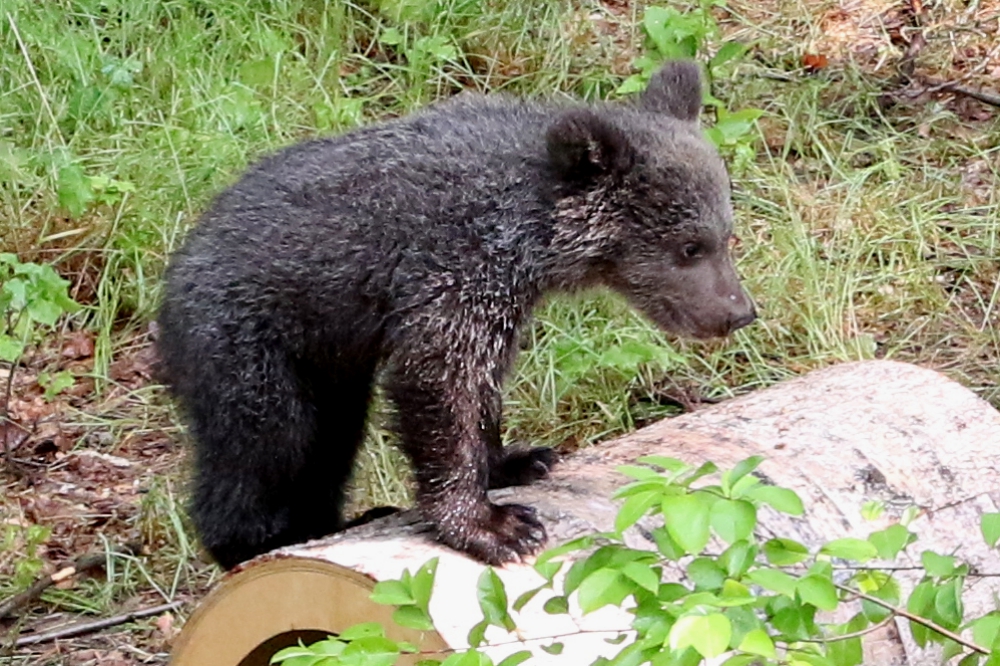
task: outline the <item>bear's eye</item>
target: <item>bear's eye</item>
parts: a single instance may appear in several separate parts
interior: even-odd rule
[[[694,242],[688,242],[683,246],[682,251],[683,256],[687,259],[693,259],[702,256],[703,252],[703,247],[700,243]]]

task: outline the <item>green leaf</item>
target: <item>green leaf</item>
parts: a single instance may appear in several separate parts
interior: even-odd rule
[[[659,601],[666,603],[677,601],[688,596],[690,592],[687,587],[678,583],[663,583],[660,587],[657,597]]]
[[[668,561],[676,561],[684,556],[684,552],[680,545],[673,539],[666,528],[655,528],[652,532],[653,537],[659,551]]]
[[[802,515],[804,508],[801,500],[795,492],[789,489],[765,485],[757,485],[747,490],[745,497],[755,501],[766,503],[779,512],[795,516]]]
[[[648,83],[648,79],[638,74],[633,74],[625,79],[615,90],[615,94],[622,96],[637,93],[645,89]]]
[[[4,282],[0,291],[4,293],[5,298],[2,302],[6,302],[15,310],[20,310],[27,304],[27,286],[25,280],[18,278],[10,278]]]
[[[681,650],[691,647],[704,657],[710,659],[718,656],[727,650],[732,636],[732,626],[728,617],[720,613],[711,613],[706,615],[685,615],[678,619],[671,629],[669,636],[669,644],[672,650]]]
[[[883,572],[875,571],[867,571],[856,574],[855,580],[861,591],[883,601],[893,607],[899,605],[900,596],[899,585],[895,579]],[[873,623],[882,622],[892,611],[884,606],[863,598],[861,602],[863,615]]]
[[[548,560],[544,562],[536,561],[536,562],[533,568],[550,584],[554,581],[555,575],[562,569],[564,562],[562,561],[556,561]],[[515,609],[519,610],[519,607],[515,606]]]
[[[594,536],[588,534],[587,536],[579,537],[556,547],[548,549],[538,556],[536,562],[535,569],[544,576],[543,570],[538,567],[546,565],[555,558],[580,550],[585,550],[591,548],[594,543]],[[547,581],[552,579],[546,577]]]
[[[907,603],[907,610],[911,613],[925,618],[929,616],[929,612],[933,605],[934,599],[936,595],[936,587],[931,581],[923,581],[916,586],[911,593]]]
[[[713,591],[720,589],[726,580],[726,573],[714,559],[705,557],[699,557],[693,559],[687,566],[687,576],[695,585],[696,589],[700,591],[704,590]]]
[[[616,517],[615,524],[615,528],[616,532],[621,533],[633,525],[648,512],[647,511],[659,502],[662,493],[658,491],[648,491],[628,497],[622,505]]]
[[[986,544],[992,547],[996,546],[998,541],[1000,541],[1000,513],[985,513],[981,515],[980,523],[981,531]]]
[[[63,391],[71,387],[75,384],[75,378],[71,371],[61,371],[53,374],[45,372],[39,374],[37,380],[39,385],[44,388],[43,398],[47,401],[51,401],[54,397]]]
[[[400,653],[398,648],[394,642],[382,636],[369,636],[352,640],[343,651],[340,656],[342,664],[350,664],[360,666],[393,666]]]
[[[719,556],[719,564],[725,568],[728,576],[736,578],[744,575],[756,558],[757,548],[747,541],[739,541],[734,543]]]
[[[588,613],[607,605],[619,605],[631,591],[630,587],[625,583],[617,570],[609,568],[601,568],[586,577],[581,583],[578,589],[578,601],[583,612]]]
[[[771,539],[764,543],[763,548],[764,555],[771,564],[778,566],[787,566],[799,563],[807,559],[809,555],[808,550],[804,545],[794,540],[781,538]]]
[[[508,605],[508,600],[503,582],[492,567],[487,567],[480,575],[477,586],[477,595],[480,607],[486,620],[492,625],[504,628],[508,632],[512,631],[517,627],[509,614]]]
[[[982,657],[979,653],[971,652],[963,658],[957,663],[957,666],[979,666]],[[1000,665],[1000,653],[996,653],[996,659],[992,658],[990,660],[985,666],[996,666]]]
[[[955,558],[951,556],[943,556],[929,550],[924,550],[921,555],[921,561],[923,566],[929,575],[937,577],[947,577],[951,575],[955,572]]]
[[[964,610],[961,596],[962,578],[954,578],[939,586],[935,595],[934,604],[935,611],[932,618],[947,629],[954,630],[961,624]]]
[[[821,576],[809,575],[800,579],[796,586],[796,591],[803,601],[820,609],[830,611],[835,610],[839,602],[836,589],[830,580]]]
[[[867,521],[874,521],[879,519],[884,514],[885,508],[885,503],[880,501],[870,500],[863,503],[861,510],[862,517]]]
[[[755,470],[764,460],[763,456],[752,456],[737,463],[731,471],[724,472],[722,475],[722,487],[725,494],[729,495],[730,491],[737,482],[748,474]]]
[[[539,593],[546,587],[540,587],[538,588],[530,589],[523,593],[516,599],[512,605],[513,610],[520,611]]]
[[[727,579],[723,584],[720,594],[720,601],[719,605],[729,607],[740,606],[756,602],[756,598],[751,594],[749,589],[743,584],[731,579]]]
[[[468,650],[468,651],[456,653],[448,656],[441,664],[441,666],[493,666],[493,663],[489,656],[475,650]],[[358,666],[367,666],[360,663]]]
[[[564,596],[555,596],[547,599],[543,606],[543,610],[547,613],[552,615],[567,614],[569,611],[568,599]]]
[[[933,607],[937,589],[931,581],[925,581],[918,584],[911,593],[907,603],[907,609],[910,613],[925,618],[929,618]],[[929,630],[924,626],[910,620],[911,633],[916,643],[921,647],[925,647],[929,636]]]
[[[878,553],[879,558],[887,560],[894,560],[898,555],[911,541],[911,537],[915,536],[903,525],[896,523],[883,530],[874,532],[870,534],[868,539],[875,547]]]
[[[340,641],[352,641],[360,638],[377,637],[384,637],[385,633],[382,625],[376,622],[369,622],[351,626],[338,634],[337,637]]]
[[[709,67],[712,68],[718,67],[730,61],[743,55],[746,51],[746,46],[738,42],[730,41],[725,43],[713,57],[709,60]]]
[[[33,299],[27,303],[26,310],[33,321],[52,327],[62,313],[62,309],[55,303],[49,300]]]
[[[669,362],[669,354],[662,346],[648,342],[637,340],[626,340],[612,347],[599,356],[599,366],[608,367],[633,375],[641,365],[659,362],[662,366]]]
[[[645,466],[633,465],[621,465],[616,467],[616,471],[620,473],[640,481],[656,481],[658,486],[663,484],[663,476],[655,470]]]
[[[317,653],[310,647],[299,645],[295,645],[280,650],[272,656],[269,663],[273,664],[285,662],[292,659],[305,658],[311,659],[316,657]]]
[[[426,611],[428,607],[433,586],[434,579],[439,560],[439,558],[435,557],[423,564],[413,576],[410,588],[414,598],[414,603],[421,608]]]
[[[573,593],[579,586],[585,577],[600,567],[600,563],[594,563],[594,556],[600,551],[596,551],[589,557],[584,559],[576,560],[570,567],[563,580],[563,590],[566,595]]]
[[[764,588],[791,598],[795,597],[796,585],[796,579],[780,570],[761,568],[750,571],[746,576],[754,583]]]
[[[788,661],[788,666],[838,666],[824,656],[823,655],[804,652],[797,652],[795,656]]]
[[[738,649],[744,652],[761,656],[772,659],[776,658],[776,653],[774,643],[770,636],[762,629],[753,629],[747,633],[739,644]]]
[[[15,362],[21,358],[25,347],[22,341],[8,335],[0,333],[0,360],[11,363]]]
[[[756,476],[750,475],[746,475],[731,485],[732,487],[729,494],[731,498],[742,498],[747,496],[749,489],[761,485],[761,481]]]
[[[554,642],[549,645],[540,645],[541,649],[547,653],[554,655],[558,655],[562,653],[565,645],[561,642]]]
[[[757,520],[756,509],[752,503],[742,500],[720,499],[713,504],[710,511],[710,524],[715,533],[728,544],[749,538],[756,526]]]
[[[402,44],[405,40],[403,36],[397,28],[389,27],[382,31],[379,40],[384,44],[392,46]]]
[[[57,188],[59,205],[68,211],[71,218],[77,218],[85,212],[88,206],[95,199],[95,194],[82,168],[76,164],[68,164],[59,170],[57,178]]]
[[[946,664],[951,663],[952,658],[965,653],[965,649],[961,643],[957,643],[949,638],[946,638],[941,641],[942,648],[941,653],[941,663]]]
[[[393,621],[400,626],[426,631],[434,630],[434,626],[427,612],[420,608],[414,605],[405,605],[396,609],[393,614]]]
[[[621,570],[621,573],[643,588],[654,594],[658,592],[660,581],[660,577],[657,571],[648,564],[635,561],[627,563]]]
[[[696,591],[694,592],[689,592],[677,600],[684,611],[701,611],[705,607],[714,607],[719,605],[719,598],[714,592],[706,591]]]
[[[760,109],[750,108],[746,108],[733,112],[725,111],[724,115],[727,120],[742,122],[753,122],[762,116],[764,112]]]
[[[801,605],[795,604],[783,608],[774,614],[771,620],[771,625],[780,632],[786,640],[791,641],[806,639],[814,635],[812,617],[815,611],[815,607],[808,605]]]
[[[666,529],[674,541],[689,554],[699,554],[707,544],[709,537],[709,506],[694,494],[682,495],[664,497],[662,503],[662,510],[666,524]]]
[[[971,625],[974,642],[978,645],[988,650],[996,650],[1000,649],[1000,611],[995,611],[973,621]]]
[[[748,654],[737,654],[728,658],[721,666],[757,666],[761,663],[756,655]]]
[[[102,74],[108,77],[109,83],[113,86],[120,89],[126,89],[132,87],[134,80],[134,75],[142,71],[142,62],[134,58],[122,59],[110,56],[103,57],[104,65],[101,69]]]
[[[458,58],[458,50],[451,42],[449,37],[442,35],[420,37],[414,43],[412,49],[407,51],[407,55],[408,59],[412,59],[412,55],[419,54],[419,57],[437,60],[449,61]]]
[[[818,575],[832,580],[833,576],[833,566],[828,559],[818,559],[811,564],[804,575]]]
[[[688,470],[691,466],[677,458],[658,455],[651,455],[638,458],[637,462],[659,468],[665,471],[673,473],[679,473]]]
[[[835,636],[831,636],[827,644],[827,654],[837,666],[857,666],[863,663],[863,650],[860,636],[846,639],[838,638],[846,634],[853,634],[862,631],[868,627],[869,623],[864,616],[859,614],[854,617],[836,630]]]
[[[849,537],[829,541],[819,550],[820,554],[862,562],[867,561],[877,556],[878,552],[875,546],[868,541]]]
[[[659,55],[664,58],[674,58],[686,55],[693,56],[693,53],[687,54],[680,51],[678,40],[679,36],[676,24],[672,29],[670,25],[682,22],[683,18],[676,9],[656,6],[651,6],[646,8],[643,19],[643,28]]]
[[[532,653],[527,650],[523,650],[514,653],[503,659],[497,666],[517,666],[532,657]]]
[[[414,599],[408,587],[398,580],[387,580],[376,583],[370,598],[374,602],[378,604],[389,605],[405,605],[414,603]]]
[[[704,463],[677,482],[683,485],[688,486],[699,479],[714,473],[718,472],[718,468],[716,464],[710,461]],[[714,500],[716,496],[712,495],[704,498]]]
[[[467,641],[470,647],[474,649],[479,648],[485,641],[485,633],[490,625],[486,620],[482,620],[471,627],[467,635]]]

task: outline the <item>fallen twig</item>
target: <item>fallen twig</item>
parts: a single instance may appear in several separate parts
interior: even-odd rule
[[[940,90],[963,95],[995,107],[1000,107],[1000,94],[993,93],[966,87],[953,82],[945,82],[935,86]]]
[[[134,611],[120,615],[88,622],[82,622],[45,632],[21,637],[14,642],[13,647],[22,647],[95,632],[111,627],[120,625],[134,620],[159,614],[179,608],[183,602],[175,601],[166,604]]]
[[[79,556],[69,565],[50,575],[45,576],[35,581],[25,590],[8,598],[0,603],[0,619],[11,616],[20,609],[40,597],[44,591],[53,585],[60,583],[79,574],[104,564],[108,555],[103,552],[100,553],[90,553]],[[133,549],[126,545],[125,553],[134,553]]]
[[[993,61],[996,56],[1000,54],[1000,44],[996,44],[981,60],[980,63],[956,80],[928,80],[922,93],[932,93],[942,91],[950,92],[969,97],[990,105],[1000,107],[1000,95],[968,87],[963,84],[984,71]]]

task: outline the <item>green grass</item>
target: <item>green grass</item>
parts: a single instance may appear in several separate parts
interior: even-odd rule
[[[6,0],[0,17],[0,248],[56,264],[88,307],[72,323],[97,331],[96,378],[107,396],[110,361],[145,328],[155,310],[163,265],[209,199],[256,157],[296,140],[402,114],[463,89],[527,94],[607,97],[625,77],[641,43],[638,4],[618,14],[595,2],[373,0],[369,2],[200,0]],[[727,341],[705,344],[667,339],[616,297],[603,293],[550,298],[524,335],[526,346],[507,391],[507,440],[573,446],[604,439],[675,412],[684,400],[737,395],[834,362],[876,357],[895,358],[942,369],[1000,406],[1000,187],[1000,123],[963,121],[937,102],[907,107],[880,104],[883,83],[850,64],[811,76],[794,71],[785,82],[768,75],[796,57],[803,16],[774,16],[764,30],[735,17],[727,28],[758,42],[758,58],[748,58],[713,91],[732,108],[762,107],[757,158],[735,173],[740,269],[760,306],[761,320]],[[120,557],[107,582],[78,592],[100,611],[138,589],[158,588],[168,598],[181,589],[201,589],[212,576],[199,566],[181,508],[183,485],[175,473],[151,482],[134,525],[156,552],[152,558]],[[406,501],[406,470],[386,431],[387,413],[379,408],[360,462],[355,502],[360,506]],[[71,417],[106,434],[104,451],[128,434],[172,426],[161,395],[144,388],[111,405],[99,397]]]

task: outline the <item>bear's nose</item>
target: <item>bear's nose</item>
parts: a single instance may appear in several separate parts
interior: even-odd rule
[[[752,304],[748,311],[741,314],[731,315],[727,318],[728,332],[730,333],[751,323],[758,317],[754,306]]]

